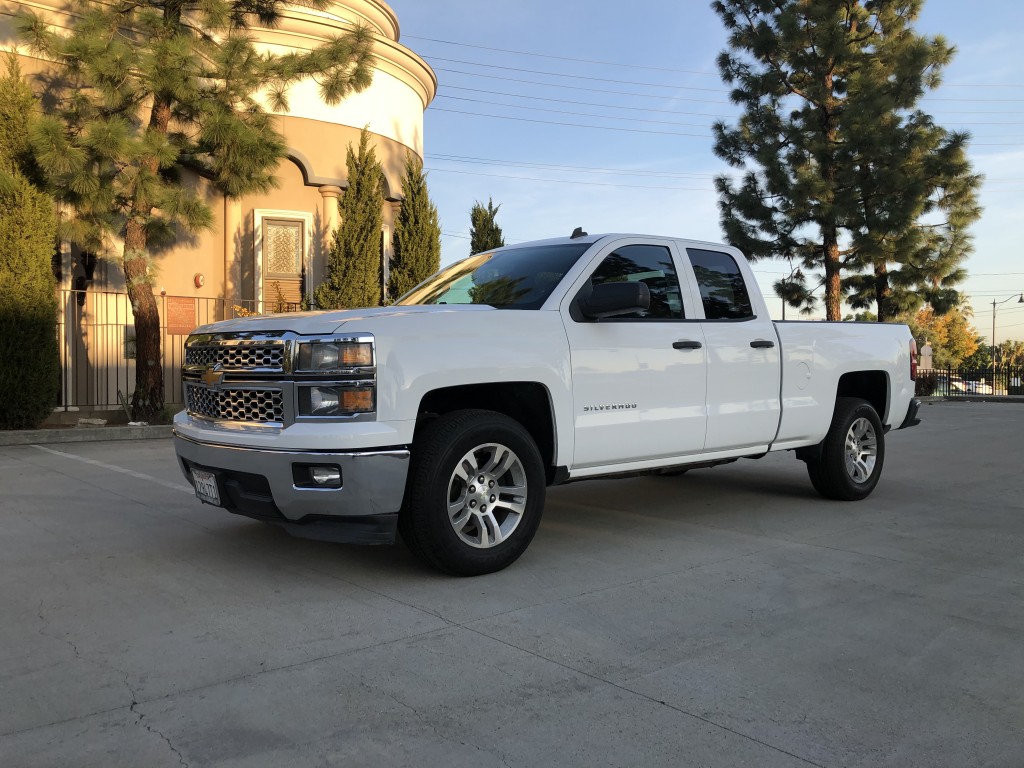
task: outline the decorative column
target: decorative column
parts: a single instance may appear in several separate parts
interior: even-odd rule
[[[241,287],[242,261],[244,250],[242,246],[242,223],[241,202],[239,198],[226,196],[224,200],[223,245],[224,256],[223,279],[221,294],[224,301],[224,318],[232,317],[231,306],[241,302]]]
[[[312,257],[313,264],[310,265],[310,281],[308,290],[322,281],[326,274],[327,256],[329,252],[334,232],[340,224],[340,197],[343,191],[341,187],[333,185],[323,185],[318,188],[322,199],[319,228],[314,222]]]

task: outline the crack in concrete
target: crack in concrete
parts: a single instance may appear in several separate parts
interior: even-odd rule
[[[41,623],[38,634],[43,637],[56,640],[69,646],[72,650],[77,661],[86,661],[77,645],[71,637],[70,633],[65,633],[62,635],[58,635],[48,632],[51,622],[44,614],[43,607],[45,600],[41,599],[37,607],[37,616]]]
[[[145,721],[146,714],[137,709],[139,703],[135,692],[128,680],[129,676],[125,671],[123,682],[124,686],[128,690],[131,700],[129,712],[138,716],[134,724],[138,726],[141,725],[146,731],[159,737],[166,745],[171,752],[178,758],[179,764],[185,768],[189,768],[189,764],[185,759],[181,752],[175,747],[168,736]]]

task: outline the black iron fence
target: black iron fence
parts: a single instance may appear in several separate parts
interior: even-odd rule
[[[118,409],[130,402],[135,380],[135,328],[130,303],[126,294],[117,292],[62,290],[59,295],[58,336],[62,371],[57,405],[62,409]],[[162,362],[164,375],[164,401],[171,406],[182,403],[181,370],[184,339],[191,330],[206,323],[261,312],[260,303],[227,301],[220,298],[190,297],[161,295],[156,297],[160,317]]]
[[[130,401],[135,379],[135,332],[134,321],[127,294],[116,292],[61,290],[58,337],[61,352],[62,372],[57,405],[63,409],[119,409]],[[264,311],[260,302],[239,302],[216,298],[161,295],[157,297],[162,337],[161,342],[165,402],[172,406],[182,403],[181,370],[184,340],[191,330],[206,323]],[[1024,395],[1024,366],[1001,366],[994,369],[919,369],[916,389],[917,395],[958,396],[992,395],[997,396]],[[290,311],[300,309],[296,304],[266,308]]]
[[[1024,395],[1024,366],[999,366],[995,368],[965,368],[919,369],[916,384],[916,394],[920,396],[968,397],[975,396],[1003,396]]]

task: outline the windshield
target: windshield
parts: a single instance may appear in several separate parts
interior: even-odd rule
[[[538,309],[582,254],[591,246],[588,242],[525,247],[476,254],[444,269],[398,300],[398,305],[455,304],[469,304],[486,305],[502,309]]]

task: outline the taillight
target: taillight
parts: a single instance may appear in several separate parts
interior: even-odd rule
[[[918,369],[918,353],[916,340],[912,338],[909,343],[910,359],[910,378],[912,381],[916,381]]]

